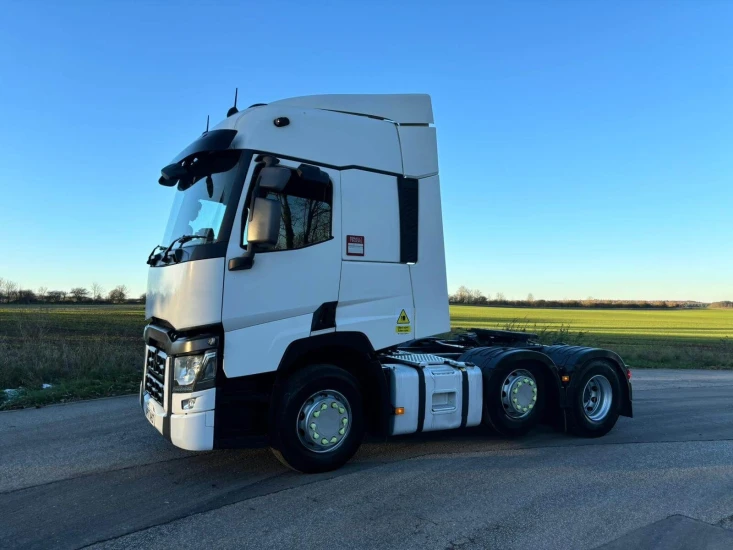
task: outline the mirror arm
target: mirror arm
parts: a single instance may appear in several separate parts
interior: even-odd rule
[[[228,267],[229,271],[234,271],[250,269],[253,267],[254,261],[254,254],[249,252],[254,248],[252,246],[248,246],[248,248],[243,255],[230,259],[228,263]]]
[[[243,254],[237,257],[231,258],[228,262],[228,270],[231,271],[245,270],[253,268],[255,254],[253,245],[248,243],[247,248]],[[253,189],[247,214],[248,221],[251,221],[254,213],[254,203],[259,190],[259,178],[258,178]],[[240,238],[240,243],[244,234],[245,224],[242,228]]]

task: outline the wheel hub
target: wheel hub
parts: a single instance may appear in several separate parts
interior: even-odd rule
[[[613,398],[611,384],[605,376],[599,375],[595,375],[589,379],[584,388],[582,397],[583,401],[583,411],[587,418],[593,422],[600,422],[605,418],[610,410]]]
[[[321,453],[330,452],[338,448],[345,439],[349,431],[351,422],[351,413],[348,401],[341,393],[331,390],[327,390],[313,395],[305,402],[299,413],[297,429],[300,440],[310,450]]]
[[[511,372],[502,383],[501,395],[502,403],[506,414],[512,418],[522,418],[529,415],[537,402],[538,391],[536,381],[530,372],[522,369]]]

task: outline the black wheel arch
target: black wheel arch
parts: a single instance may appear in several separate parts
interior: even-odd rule
[[[388,431],[389,411],[389,390],[384,372],[373,347],[367,336],[360,332],[332,332],[308,337],[293,341],[286,350],[277,369],[270,407],[270,424],[274,422],[278,396],[284,380],[295,372],[311,364],[332,364],[345,370],[356,378],[363,393],[367,431],[373,435],[386,438]]]
[[[604,349],[578,346],[556,345],[552,346],[543,346],[542,351],[553,360],[560,370],[561,374],[570,376],[570,382],[567,387],[567,393],[568,397],[581,390],[577,385],[577,381],[581,378],[583,373],[594,360],[602,360],[612,366],[617,373],[622,391],[622,397],[620,415],[629,417],[633,417],[632,393],[631,385],[627,375],[627,367],[619,355],[612,351]]]
[[[545,381],[549,399],[546,408],[548,413],[553,414],[557,413],[566,406],[566,398],[565,389],[561,382],[559,369],[550,357],[539,351],[523,348],[485,347],[479,347],[468,350],[460,356],[459,361],[471,362],[481,369],[485,384],[492,376],[495,370],[500,366],[517,365],[532,363],[539,365],[545,374]]]

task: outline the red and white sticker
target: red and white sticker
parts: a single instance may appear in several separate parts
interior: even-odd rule
[[[365,237],[363,236],[348,235],[346,238],[346,254],[350,256],[365,256]]]

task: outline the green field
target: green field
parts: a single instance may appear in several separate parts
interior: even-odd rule
[[[137,391],[141,377],[143,358],[142,332],[144,325],[144,310],[142,306],[104,305],[76,306],[72,305],[24,306],[0,306],[0,391],[6,389],[25,388],[23,395],[4,402],[0,392],[0,409],[57,402],[76,399],[117,395]],[[43,390],[39,389],[43,383],[50,383],[54,388]]]
[[[16,306],[0,306],[0,388],[25,388],[20,396],[5,401],[0,393],[0,409],[133,392],[137,391],[143,358],[142,332],[144,325],[144,311],[141,305],[123,306],[90,305]],[[558,342],[606,347],[618,352],[631,367],[660,368],[733,368],[733,310],[621,310],[508,308],[451,306],[451,322],[455,331],[472,327],[523,330],[537,333],[544,344]],[[43,383],[50,383],[54,388],[43,390],[39,389]]]
[[[505,328],[538,333],[544,343],[560,342],[605,347],[617,352],[632,366],[650,368],[733,368],[733,309],[631,310],[498,308],[463,306],[451,306],[451,323],[454,328]]]

